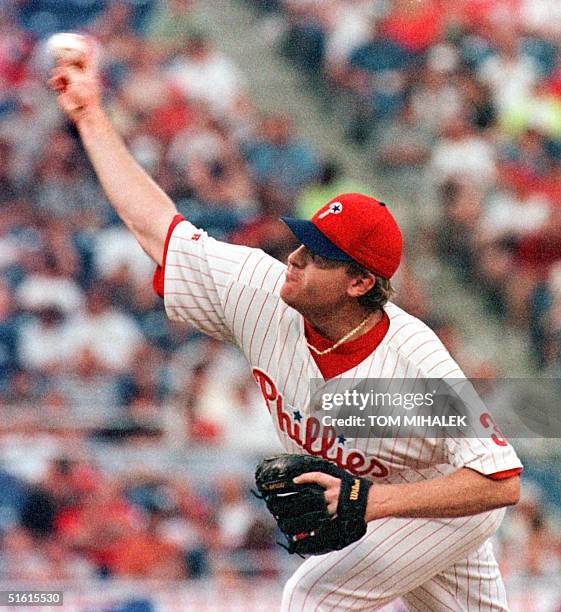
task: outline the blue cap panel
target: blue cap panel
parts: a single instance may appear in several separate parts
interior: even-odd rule
[[[346,262],[354,260],[350,256],[340,249],[323,234],[311,221],[298,219],[287,217],[281,217],[281,220],[288,226],[291,231],[300,241],[303,244],[316,254],[327,259]]]

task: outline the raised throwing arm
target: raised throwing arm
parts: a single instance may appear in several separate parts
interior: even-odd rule
[[[86,151],[107,197],[121,219],[132,232],[144,250],[157,264],[161,265],[165,239],[169,225],[177,212],[175,205],[134,159],[113,127],[102,107],[100,80],[92,52],[78,64],[64,63],[57,65],[49,82],[52,88],[59,92],[59,104],[67,116],[75,123]]]

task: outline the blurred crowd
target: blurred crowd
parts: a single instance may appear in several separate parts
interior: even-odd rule
[[[410,193],[411,209],[420,208],[434,230],[437,253],[447,261],[455,264],[464,282],[472,284],[485,298],[491,311],[526,333],[535,365],[558,373],[561,367],[561,145],[561,4],[552,0],[250,0],[261,11],[268,29],[277,35],[283,51],[307,74],[314,89],[323,93],[326,103],[346,125],[348,138],[363,146],[378,170]]]
[[[129,445],[129,450],[204,447],[254,458],[278,449],[262,400],[238,351],[169,322],[150,282],[154,266],[120,223],[104,197],[72,127],[64,119],[46,85],[49,65],[44,42],[52,31],[85,29],[101,43],[100,63],[108,112],[136,159],[170,195],[185,216],[217,238],[258,247],[283,260],[295,245],[277,217],[285,213],[306,217],[335,193],[361,188],[348,182],[336,160],[324,159],[297,131],[287,115],[260,113],[247,91],[247,77],[212,41],[203,3],[190,0],[78,1],[20,0],[0,6],[0,401],[3,417],[0,427],[0,532],[0,579],[75,579],[97,576],[128,576],[178,579],[230,572],[276,576],[268,557],[276,535],[248,495],[247,484],[235,476],[190,483],[188,473],[127,470],[104,470],[94,460],[60,454],[60,435],[77,444]],[[539,367],[561,367],[561,172],[561,88],[553,2],[512,0],[467,2],[352,0],[258,0],[263,31],[277,32],[287,55],[297,63],[345,123],[349,139],[364,147],[377,171],[409,188],[413,204],[430,223],[418,228],[414,259],[408,252],[396,281],[399,304],[434,327],[454,356],[462,356],[461,336],[450,322],[435,315],[425,283],[414,265],[420,257],[437,267],[437,254],[456,265],[510,324],[526,328]],[[536,508],[518,507],[507,524],[520,526],[528,544],[509,571],[513,576],[538,575],[546,554],[555,568],[561,563],[559,537]],[[501,545],[506,563],[513,558],[507,537]]]
[[[33,480],[23,477],[20,469],[0,470],[1,496],[0,500],[2,543],[0,550],[0,581],[34,583],[65,582],[71,584],[106,578],[118,579],[129,578],[175,581],[213,577],[239,579],[258,576],[264,578],[279,577],[279,550],[275,543],[274,525],[261,504],[249,495],[249,484],[235,474],[223,474],[219,479],[191,480],[184,473],[128,472],[118,476],[102,470],[95,462],[61,455],[43,462],[41,471]]]

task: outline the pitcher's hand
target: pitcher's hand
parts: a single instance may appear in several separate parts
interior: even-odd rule
[[[102,89],[97,66],[97,50],[94,42],[90,41],[88,53],[84,54],[79,61],[73,63],[65,61],[59,61],[53,70],[49,83],[50,87],[59,93],[58,100],[60,107],[71,120],[76,123],[90,111],[101,108],[101,93]]]

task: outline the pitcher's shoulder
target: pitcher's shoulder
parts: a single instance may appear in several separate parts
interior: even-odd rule
[[[419,375],[431,377],[450,376],[463,378],[464,374],[436,333],[423,321],[390,302],[384,308],[390,320],[390,326],[385,341],[389,349],[399,354],[402,359],[406,359],[412,368],[410,374],[415,377],[414,369],[418,370]]]

